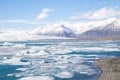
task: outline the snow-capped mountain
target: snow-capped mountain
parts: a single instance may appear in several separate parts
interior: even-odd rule
[[[108,19],[96,21],[93,21],[81,22],[70,23],[64,24],[66,26],[72,30],[73,30],[73,32],[77,35],[79,35],[87,31],[101,26],[105,26],[116,20],[118,18],[110,18]]]
[[[63,23],[61,26],[61,23],[59,24],[60,23],[56,24],[48,24],[42,27],[35,29],[32,33],[32,34],[43,35],[52,36],[67,37],[83,38],[93,38],[102,37],[106,37],[119,36],[120,32],[119,33],[120,29],[120,20],[116,18],[112,18],[108,19],[99,21],[93,21],[80,23],[76,22],[78,23]]]
[[[98,21],[82,22],[83,23],[77,22],[75,22],[57,23],[44,25],[43,27],[40,27],[34,30],[27,30],[13,29],[4,27],[0,27],[0,41],[23,41],[32,40],[30,41],[34,40],[47,39],[68,39],[75,38],[73,39],[78,38],[89,38],[87,39],[93,38],[91,39],[98,38],[107,38],[111,39],[112,36],[112,39],[120,39],[120,19],[112,18],[111,18],[109,19]]]
[[[53,25],[46,25],[42,27],[36,29],[31,33],[35,34],[40,35],[55,36],[66,37],[73,37],[74,35],[73,31],[67,27],[63,26],[65,25],[57,24],[58,25],[55,24]]]
[[[119,19],[115,19],[114,21],[105,26],[100,26],[96,28],[94,28],[85,32],[79,35],[81,36],[78,37],[83,38],[99,38],[112,37],[120,37],[120,20]]]

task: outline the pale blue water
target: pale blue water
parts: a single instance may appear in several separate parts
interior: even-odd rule
[[[96,60],[96,58],[105,59],[115,57],[120,57],[120,41],[89,41],[71,40],[39,40],[41,41],[37,41],[17,42],[12,42],[8,44],[10,45],[2,45],[5,43],[1,41],[0,46],[0,80],[18,80],[24,77],[39,76],[47,76],[55,78],[53,79],[56,80],[97,80],[98,77],[100,73],[100,70],[96,67],[94,63]],[[20,58],[19,62],[27,63],[31,63],[29,64],[21,64],[23,63],[17,64],[17,60],[9,61],[12,59],[16,58]],[[68,72],[68,74],[67,75],[62,73],[63,72]]]

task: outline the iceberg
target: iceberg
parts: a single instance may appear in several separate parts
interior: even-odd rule
[[[3,61],[2,63],[4,64],[17,65],[30,65],[30,63],[28,62],[21,62],[21,58],[13,57],[15,58],[8,59]]]
[[[54,78],[53,77],[45,76],[34,76],[30,77],[26,77],[19,79],[22,80],[54,80]]]
[[[74,76],[73,73],[66,71],[62,71],[64,72],[61,72],[55,75],[56,77],[63,78],[72,78]]]
[[[13,46],[14,44],[9,42],[5,42],[4,41],[3,46]]]

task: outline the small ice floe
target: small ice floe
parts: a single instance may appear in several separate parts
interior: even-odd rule
[[[21,62],[21,58],[19,58],[15,57],[15,58],[8,59],[3,61],[2,63],[4,64],[17,65],[29,65],[31,63],[27,62]]]
[[[73,52],[74,51],[70,49],[66,49],[60,48],[62,49],[56,49],[52,52],[55,54],[68,54]]]
[[[33,59],[40,58],[42,56],[50,55],[51,53],[46,50],[39,50],[38,52],[34,53],[30,51],[26,50],[24,51],[22,51],[16,54],[16,56],[24,58],[28,58],[26,59],[31,58],[35,58]]]
[[[33,76],[31,77],[24,77],[19,80],[54,80],[54,78],[49,76]]]
[[[20,56],[21,57],[32,53],[28,50],[23,50],[19,52],[15,55],[18,56]]]
[[[50,52],[46,50],[42,50],[36,54],[41,55],[49,55],[50,53]]]
[[[4,57],[3,60],[5,60],[10,59],[8,57]]]
[[[88,72],[84,72],[86,71],[82,72],[81,70],[80,74],[88,74]]]
[[[28,53],[28,51],[24,50],[19,52],[15,55],[18,56],[22,56]]]
[[[16,44],[12,47],[24,48],[26,48],[26,44]]]
[[[75,75],[73,73],[66,71],[62,71],[64,72],[61,72],[55,75],[56,77],[63,78],[71,78]]]
[[[13,46],[14,44],[9,42],[5,42],[4,41],[3,46]]]
[[[40,47],[32,46],[31,48],[30,46],[29,52],[34,53],[40,52],[38,51],[42,49]]]
[[[14,76],[14,74],[7,74],[7,76]]]
[[[15,70],[25,71],[29,69],[30,68],[18,68]]]

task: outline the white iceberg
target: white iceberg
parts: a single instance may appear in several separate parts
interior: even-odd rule
[[[53,77],[45,76],[34,76],[30,77],[24,77],[19,80],[54,80],[54,78]]]
[[[30,65],[30,63],[28,62],[21,62],[21,58],[19,58],[15,57],[15,58],[8,59],[3,61],[2,63],[4,64],[17,65]]]
[[[63,78],[72,78],[74,76],[73,73],[66,71],[62,71],[64,72],[61,72],[55,75],[56,77]]]

